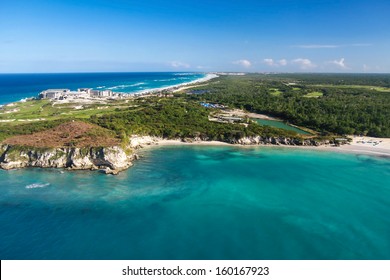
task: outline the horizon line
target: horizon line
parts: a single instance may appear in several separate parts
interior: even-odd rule
[[[390,72],[327,72],[293,71],[289,72],[283,71],[284,72],[268,71],[79,71],[81,72],[74,71],[69,72],[0,72],[0,75],[11,75],[16,74],[14,75],[33,74],[108,74],[113,73],[111,74],[120,73],[200,73],[198,74],[205,73],[234,73],[257,74],[390,74]]]

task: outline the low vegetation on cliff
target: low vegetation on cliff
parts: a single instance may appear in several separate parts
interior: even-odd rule
[[[2,142],[12,146],[23,146],[39,148],[50,148],[71,147],[75,147],[79,148],[84,147],[101,147],[114,146],[119,144],[120,140],[116,137],[114,132],[95,125],[79,121],[73,121],[61,124],[53,128],[30,134],[20,135],[11,137]]]

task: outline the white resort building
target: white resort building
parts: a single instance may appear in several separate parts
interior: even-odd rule
[[[120,96],[120,94],[112,92],[111,90],[102,90],[102,91],[90,89],[91,88],[80,88],[76,91],[72,91],[68,89],[48,89],[44,91],[42,91],[39,95],[39,99],[54,99],[58,100],[72,98],[81,98],[102,97],[116,97]]]

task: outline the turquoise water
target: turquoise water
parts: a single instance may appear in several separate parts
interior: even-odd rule
[[[279,148],[267,148],[205,147],[186,146],[153,148],[142,152],[142,159],[136,162],[134,167],[116,176],[109,176],[89,171],[63,172],[56,170],[31,169],[8,171],[0,171],[0,259],[390,259],[390,160],[368,156]]]
[[[288,125],[281,121],[272,120],[260,119],[255,119],[256,122],[261,125],[265,125],[283,129],[296,132],[297,133],[305,135],[309,135],[311,134],[307,132],[295,127]]]

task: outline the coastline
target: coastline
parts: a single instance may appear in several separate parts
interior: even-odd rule
[[[390,158],[390,138],[385,138],[365,137],[349,136],[353,141],[349,144],[343,145],[339,147],[330,147],[334,151],[339,152],[359,154],[364,154],[377,156],[388,157]],[[325,148],[327,147],[322,147]]]
[[[87,148],[54,148],[46,149],[38,148],[18,148],[18,146],[13,147],[7,144],[0,146],[0,155],[1,157],[0,168],[8,170],[29,167],[54,168],[64,168],[70,170],[99,170],[104,173],[116,175],[132,166],[134,161],[140,158],[137,151],[140,151],[155,147],[174,146],[214,146],[248,148],[261,148],[270,149],[274,148],[293,149],[301,149],[315,151],[346,153],[358,155],[366,155],[386,158],[390,159],[390,138],[370,138],[367,142],[356,136],[351,143],[340,146],[332,146],[327,144],[310,141],[297,145],[292,142],[278,142],[281,138],[268,139],[269,142],[261,142],[260,144],[253,142],[256,139],[243,138],[232,144],[226,142],[214,141],[204,141],[200,139],[175,139],[171,140],[155,137],[134,135],[130,138],[129,145],[125,148],[118,146],[113,146],[106,148]]]
[[[157,88],[149,89],[144,90],[130,93],[125,93],[131,96],[144,96],[159,93],[166,90],[172,90],[172,92],[177,92],[182,90],[189,86],[193,86],[200,83],[206,82],[215,78],[220,77],[216,74],[210,73],[206,73],[206,77],[200,78],[190,82],[187,82],[175,85]]]
[[[133,148],[142,149],[165,146],[209,146],[238,147],[242,148],[265,147],[273,148],[280,147],[278,148],[299,149],[321,151],[335,152],[339,153],[360,154],[375,156],[386,157],[390,158],[390,138],[355,137],[351,143],[339,146],[322,145],[320,146],[309,146],[287,145],[261,144],[244,145],[242,144],[233,144],[217,141],[203,141],[199,140],[188,142],[183,142],[182,140],[178,139],[171,140],[146,136],[147,137],[133,137],[131,141],[133,141],[131,145]],[[373,142],[383,141],[374,146],[370,143],[361,143],[361,138],[369,139]]]
[[[128,96],[128,98],[157,94],[167,90],[172,91],[172,93],[180,91],[184,89],[189,86],[192,87],[196,86],[197,84],[206,82],[216,78],[220,76],[218,74],[212,73],[204,72],[205,76],[201,78],[199,78],[190,82],[186,82],[174,85],[166,86],[164,87],[152,88],[139,91],[129,92],[116,92],[119,94],[124,94]],[[23,98],[0,104],[0,108],[14,103],[22,103],[27,101],[28,100],[35,99],[38,94],[37,92],[37,95],[32,96],[24,97]]]

